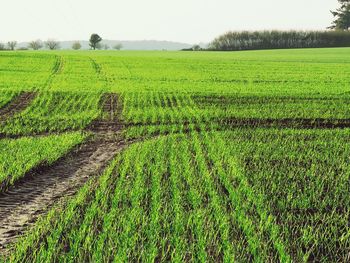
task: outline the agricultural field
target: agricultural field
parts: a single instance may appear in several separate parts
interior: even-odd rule
[[[0,185],[4,188],[18,180],[34,167],[44,163],[49,165],[55,161],[61,156],[68,152],[72,147],[82,142],[85,137],[79,133],[72,134],[54,135],[41,138],[29,137],[24,137],[17,139],[4,139],[0,141],[1,150],[0,157]]]
[[[11,262],[155,262],[348,262],[350,245],[350,48],[275,50],[235,52],[176,52],[106,51],[0,52],[0,261]]]

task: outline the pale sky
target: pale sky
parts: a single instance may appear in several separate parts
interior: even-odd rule
[[[184,0],[63,0],[2,0],[0,7],[0,42],[12,40],[27,41],[39,38],[43,40],[54,38],[58,40],[87,40],[91,33],[99,33],[103,39],[124,40],[165,40],[192,43],[209,42],[219,35],[229,30],[282,29],[325,29],[332,22],[332,16],[329,11],[338,7],[338,0]]]

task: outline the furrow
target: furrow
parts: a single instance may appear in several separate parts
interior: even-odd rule
[[[103,170],[116,153],[126,146],[123,141],[109,142],[101,141],[97,138],[94,138],[75,152],[69,155],[56,164],[37,172],[33,172],[32,176],[27,176],[22,180],[12,187],[5,193],[0,195],[0,248],[4,248],[9,243],[19,236],[39,215],[59,199],[67,195],[72,194],[90,178]]]
[[[5,121],[11,118],[11,117],[27,108],[34,98],[35,98],[36,94],[35,92],[22,92],[9,103],[4,108],[0,109],[0,123]]]

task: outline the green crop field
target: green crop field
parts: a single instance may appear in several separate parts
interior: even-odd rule
[[[274,262],[350,262],[350,48],[275,50],[234,52],[46,51],[0,52],[0,261],[17,262]],[[22,191],[37,175],[44,179],[46,174],[55,179],[52,188],[79,176],[83,178],[68,195],[61,189],[60,195],[44,199],[45,206],[41,207],[38,201],[25,201],[27,196],[31,197],[31,188]],[[40,197],[40,186],[36,185],[35,199]],[[16,202],[10,203],[12,196],[21,208],[16,211]],[[60,174],[66,168],[70,171],[66,176]]]
[[[6,139],[0,140],[1,151],[0,156],[0,185],[4,188],[10,184],[14,184],[16,180],[20,179],[22,177],[30,170],[34,167],[43,164],[51,164],[68,151],[74,146],[82,142],[84,138],[82,134],[74,134],[54,135],[41,138],[25,137],[18,139]]]

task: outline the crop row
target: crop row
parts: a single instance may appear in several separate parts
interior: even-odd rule
[[[348,194],[350,147],[342,142],[349,139],[349,130],[289,130],[239,129],[225,132],[193,133],[189,135],[171,135],[133,145],[115,159],[97,182],[91,181],[63,209],[53,210],[18,244],[12,259],[24,259],[51,261],[74,258],[83,261],[155,261],[227,261],[235,258],[238,262],[252,260],[260,262],[273,261],[333,261],[346,259],[350,240],[348,221],[350,202]]]
[[[143,91],[223,93],[229,93],[248,95],[299,95],[303,94],[324,95],[339,95],[348,94],[347,86],[349,82],[347,49],[324,49],[322,50],[301,50],[225,53],[202,53],[192,54],[176,52],[127,52],[115,53],[107,52],[95,53],[87,52],[75,53],[62,51],[51,53],[18,52],[1,54],[0,75],[0,88],[28,90],[34,88],[40,90],[44,89],[74,91],[113,91],[118,92]]]
[[[0,87],[3,91],[4,89],[17,91],[20,90],[24,90],[26,91],[44,87],[46,82],[50,75],[55,61],[55,56],[51,54],[23,53],[15,53],[17,54],[7,53],[1,54],[0,71]]]
[[[99,103],[102,94],[94,93],[72,92],[41,92],[36,98],[29,107],[22,112],[20,112],[0,125],[0,132],[7,134],[26,134],[49,132],[60,132],[68,130],[77,130],[85,128],[91,121],[101,115],[101,109]]]
[[[266,126],[310,127],[319,121],[319,127],[329,127],[333,125],[349,125],[349,119],[350,113],[348,105],[349,99],[345,97],[284,97],[221,95],[213,94],[209,96],[205,94],[158,92],[124,92],[118,99],[115,95],[112,102],[104,101],[107,106],[110,102],[112,109],[104,109],[103,104],[102,93],[96,92],[72,92],[45,91],[38,94],[36,98],[27,109],[18,113],[10,119],[0,125],[0,132],[7,134],[31,134],[47,132],[58,132],[83,129],[87,127],[93,120],[102,116],[109,116],[110,112],[103,112],[103,110],[113,110],[112,114],[120,116],[119,120],[125,124],[138,127],[132,129],[134,133],[142,135],[151,130],[151,133],[169,133],[169,131],[184,131],[193,128],[197,131],[201,125],[211,128],[226,127],[227,125],[258,126],[262,124]],[[11,99],[15,93],[7,92],[3,94],[3,105]]]
[[[149,52],[124,52],[120,53],[100,52],[96,53],[86,52],[77,53],[60,51],[52,53],[16,52],[1,54],[0,75],[0,88],[9,92],[33,89],[42,91],[27,111],[19,114],[0,127],[1,132],[9,134],[27,134],[50,131],[58,131],[82,129],[100,114],[100,97],[103,92],[120,92],[123,103],[122,120],[128,124],[137,125],[169,125],[180,127],[188,124],[209,123],[215,122],[226,123],[233,119],[304,119],[309,120],[324,119],[330,123],[349,118],[347,84],[349,80],[347,60],[344,56],[346,49],[325,49],[320,51],[297,50],[293,51],[274,51],[235,53],[200,53],[196,54]]]
[[[350,241],[348,221],[350,202],[348,193],[349,185],[349,159],[350,147],[348,142],[350,134],[348,129],[344,130],[242,130],[238,132],[227,133],[226,141],[230,141],[232,151],[225,153],[229,155],[238,154],[244,172],[249,183],[255,191],[263,194],[265,206],[275,218],[279,225],[283,227],[280,234],[293,257],[299,262],[305,260],[330,262],[347,260]]]
[[[318,119],[338,120],[343,119],[348,119],[350,114],[348,97],[314,97],[296,96],[292,97],[286,96],[282,97],[266,96],[248,96],[224,94],[220,95],[213,93],[209,95],[202,94],[159,92],[129,92],[123,94],[124,103],[123,116],[126,122],[136,124],[180,124],[186,122],[196,123],[234,119],[307,119],[311,120]]]
[[[80,133],[70,133],[72,134],[56,135],[35,138],[29,137],[25,137],[18,139],[4,139],[0,140],[0,146],[1,150],[0,155],[0,191],[13,184],[19,179],[23,177],[30,170],[40,165],[49,165],[71,150],[75,146],[81,143],[86,137]]]
[[[0,109],[2,108],[10,102],[17,94],[16,92],[5,90],[0,90]]]
[[[60,214],[53,210],[19,245],[11,260],[19,260],[23,257],[32,260],[66,260],[73,258],[83,261],[125,261],[139,260],[150,261],[159,260],[163,261],[170,260],[180,262],[184,260],[194,261],[211,259],[230,258],[236,253],[236,257],[253,257],[247,248],[247,241],[236,222],[232,222],[225,205],[229,200],[219,195],[214,181],[208,170],[208,165],[203,162],[203,154],[200,145],[189,145],[187,136],[171,136],[148,142],[133,145],[117,158],[100,178],[97,185],[92,183],[81,190],[77,197],[72,200]]]

